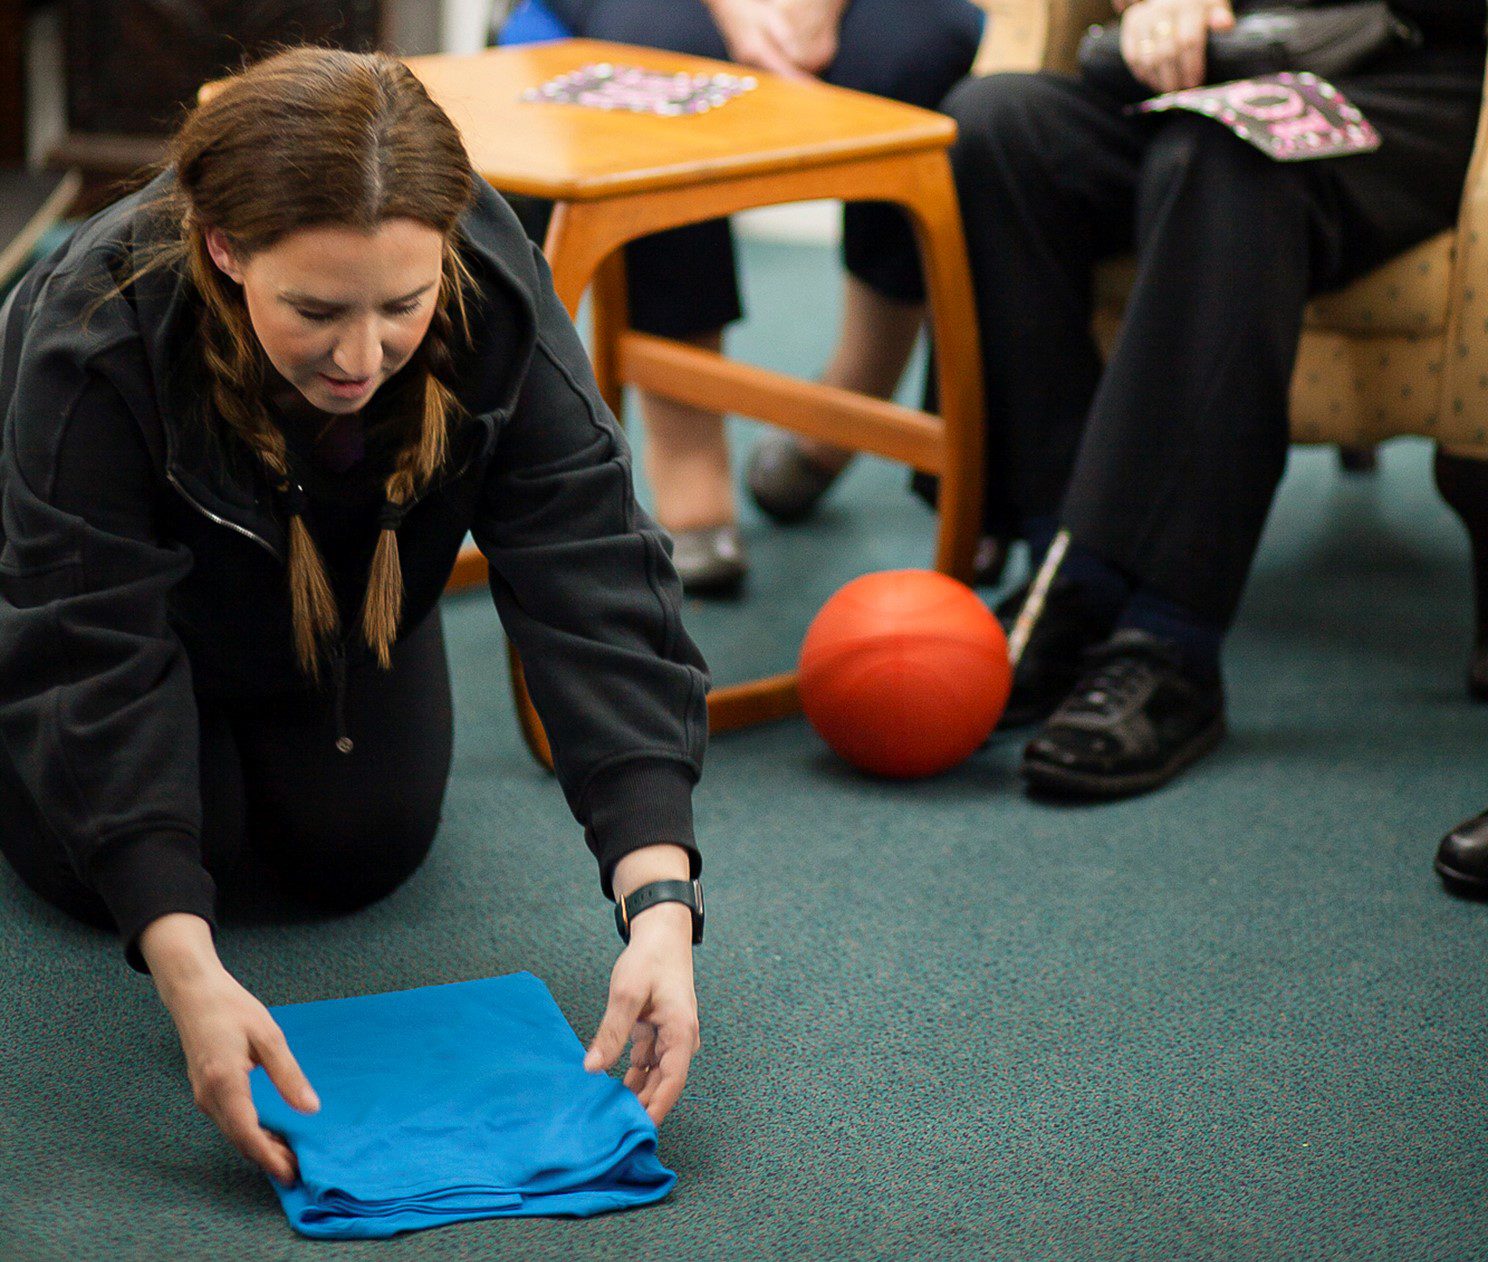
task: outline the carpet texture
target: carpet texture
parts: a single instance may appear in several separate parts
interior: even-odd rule
[[[1428,447],[1399,443],[1372,478],[1343,477],[1330,451],[1296,451],[1226,663],[1233,734],[1223,748],[1162,793],[1116,805],[1065,809],[1027,801],[1016,783],[1017,740],[999,738],[957,771],[916,786],[872,782],[841,767],[798,720],[717,738],[696,802],[709,891],[709,939],[698,957],[704,1045],[683,1103],[662,1130],[660,1155],[680,1181],[662,1206],[594,1220],[470,1222],[388,1242],[334,1245],[345,1259],[919,1258],[1464,1259],[1488,1255],[1483,1036],[1488,1023],[1488,910],[1444,895],[1429,867],[1437,838],[1488,801],[1483,755],[1488,711],[1466,702],[1462,679],[1470,632],[1465,539],[1430,487]],[[328,1248],[293,1237],[270,1189],[193,1109],[173,1032],[147,980],[126,973],[113,943],[42,908],[5,874],[0,887],[0,1260],[321,1259]],[[247,896],[221,936],[223,958],[251,990],[271,1005],[437,984],[527,969],[544,979],[583,1038],[595,1027],[617,943],[587,855],[555,785],[526,759],[513,724],[500,633],[486,597],[447,602],[458,719],[455,773],[440,838],[424,871],[384,903],[348,919],[305,919]],[[891,466],[868,461],[852,471],[817,522],[785,532],[744,517],[756,571],[743,601],[691,609],[690,624],[723,680],[784,667],[819,601],[856,572],[928,562],[932,521]],[[736,352],[802,373],[820,368],[835,324],[835,262],[822,249],[753,246],[745,262],[754,315],[733,341]],[[738,425],[740,451],[759,431]]]

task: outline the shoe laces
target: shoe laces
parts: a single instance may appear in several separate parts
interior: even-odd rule
[[[1136,644],[1119,637],[1086,652],[1087,670],[1060,710],[1067,715],[1080,715],[1108,719],[1126,712],[1143,699],[1151,689],[1155,667],[1169,656],[1161,645],[1149,641]]]

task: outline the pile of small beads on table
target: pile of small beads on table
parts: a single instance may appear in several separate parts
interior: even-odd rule
[[[758,86],[755,78],[721,74],[668,73],[596,62],[522,93],[522,101],[577,104],[585,107],[672,116],[701,114],[724,104]]]

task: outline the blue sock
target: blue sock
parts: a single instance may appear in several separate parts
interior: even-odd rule
[[[1101,606],[1110,608],[1113,614],[1127,603],[1133,589],[1126,576],[1096,553],[1072,541],[1058,570],[1058,577],[1069,579],[1084,590]],[[1030,549],[1030,579],[1038,573],[1051,546],[1061,527],[1056,516],[1024,518],[1021,529]]]
[[[1146,587],[1135,590],[1119,620],[1118,629],[1137,629],[1173,643],[1179,650],[1185,672],[1202,680],[1217,679],[1220,673],[1220,656],[1225,630],[1219,623],[1209,620]]]

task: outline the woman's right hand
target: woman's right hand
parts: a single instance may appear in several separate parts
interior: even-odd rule
[[[283,1034],[264,1005],[231,976],[217,958],[207,923],[198,916],[171,913],[152,922],[141,935],[140,948],[162,999],[177,1027],[196,1104],[212,1119],[239,1152],[285,1186],[298,1180],[297,1163],[286,1142],[260,1126],[249,1088],[249,1071],[261,1065],[286,1101],[303,1114],[318,1111],[319,1100],[288,1047]]]
[[[1230,0],[1131,0],[1121,8],[1120,40],[1122,53],[1134,77],[1160,94],[1196,87],[1204,82],[1208,34],[1233,28],[1235,20]]]

